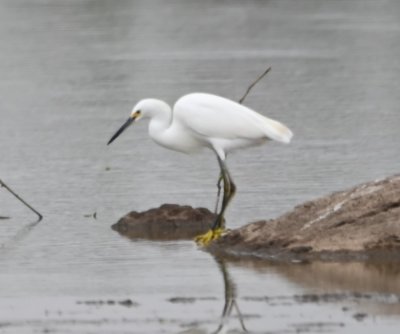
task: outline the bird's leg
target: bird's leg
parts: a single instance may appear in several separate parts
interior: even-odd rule
[[[218,161],[221,169],[221,173],[223,178],[224,184],[224,189],[222,205],[220,212],[217,217],[212,228],[212,230],[218,230],[223,229],[223,226],[224,214],[227,207],[234,195],[236,191],[236,187],[231,177],[227,167],[224,161],[218,157]]]
[[[214,212],[216,214],[218,213],[218,209],[220,200],[221,186],[221,182],[223,181],[223,177],[221,172],[220,172],[218,180],[216,186],[217,184],[217,197],[215,205]]]
[[[218,212],[219,203],[220,199],[221,187],[221,183],[223,180],[223,175],[222,170],[220,170],[219,177],[217,183],[217,198],[215,207],[214,212],[214,214],[217,214]],[[227,153],[225,156],[225,160],[227,157]],[[218,155],[217,156],[218,158]]]
[[[202,246],[207,246],[211,241],[219,238],[222,234],[224,230],[223,227],[223,216],[221,216],[221,213],[226,201],[227,187],[227,179],[225,174],[221,168],[219,179],[217,185],[218,188],[217,201],[215,208],[215,213],[217,213],[220,196],[221,184],[222,180],[224,185],[223,198],[222,203],[221,210],[218,214],[210,230],[204,234],[195,237],[195,242]]]
[[[217,239],[221,236],[224,231],[224,213],[229,203],[233,197],[236,191],[236,187],[232,180],[232,179],[225,163],[218,155],[218,161],[220,166],[222,179],[224,183],[224,188],[222,204],[221,209],[216,218],[212,226],[210,231],[203,235],[201,235],[195,238],[195,241],[199,244],[204,246],[209,244],[213,240]]]

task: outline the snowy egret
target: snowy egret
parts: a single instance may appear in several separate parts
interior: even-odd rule
[[[173,108],[163,101],[156,99],[145,99],[138,102],[134,107],[129,118],[109,140],[108,145],[112,143],[120,134],[134,122],[140,119],[149,118],[149,136],[158,144],[169,149],[185,153],[193,153],[205,148],[211,149],[217,156],[224,188],[221,209],[209,232],[196,238],[199,243],[204,245],[219,237],[223,231],[223,222],[225,210],[235,193],[236,187],[229,172],[225,161],[227,153],[239,149],[259,145],[271,140],[285,143],[289,143],[293,135],[290,129],[281,123],[266,117],[234,101],[215,95],[203,93],[192,93],[179,98]]]

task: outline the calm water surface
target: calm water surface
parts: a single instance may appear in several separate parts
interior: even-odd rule
[[[235,298],[248,331],[259,333],[327,332],[332,333],[376,332],[397,333],[400,322],[400,279],[397,265],[329,264],[266,264],[243,262],[218,264],[210,255],[201,251],[191,242],[133,242],[121,237],[109,227],[129,210],[144,210],[168,202],[213,208],[218,167],[214,157],[208,152],[195,156],[186,156],[158,147],[148,138],[146,124],[138,123],[109,148],[104,144],[126,118],[136,101],[145,97],[158,97],[172,103],[182,94],[203,90],[239,100],[250,82],[269,66],[273,69],[246,99],[247,105],[290,126],[296,135],[291,145],[272,144],[229,156],[229,165],[238,187],[238,193],[226,216],[229,227],[237,227],[254,220],[277,216],[303,201],[368,180],[380,178],[398,172],[400,163],[400,98],[398,81],[400,76],[400,3],[396,1],[328,1],[306,0],[268,1],[183,1],[5,0],[0,3],[0,173],[0,177],[45,215],[44,222],[31,226],[34,217],[4,190],[0,191],[0,216],[12,216],[11,220],[0,220],[0,333],[179,333],[207,333],[217,329],[225,300],[225,291]],[[232,334],[241,331],[238,312],[234,306],[229,324]],[[306,295],[336,293],[335,298],[306,301]],[[97,219],[84,217],[96,211]],[[119,304],[129,298],[134,305]]]

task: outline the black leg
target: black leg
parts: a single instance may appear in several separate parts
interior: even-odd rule
[[[222,159],[217,156],[221,171],[222,178],[224,183],[224,190],[221,210],[220,211],[212,228],[214,230],[222,227],[223,223],[224,213],[227,207],[234,195],[236,191],[236,187],[232,180],[232,179],[225,163]]]
[[[217,197],[215,205],[214,212],[216,214],[218,213],[218,209],[220,200],[221,186],[221,182],[223,181],[223,177],[221,173],[220,172],[218,180],[216,186],[217,184]]]
[[[232,180],[226,165],[224,161],[217,155],[220,168],[220,178],[223,182],[223,196],[221,208],[211,228],[211,230],[206,233],[195,238],[195,240],[198,244],[202,246],[206,246],[212,241],[219,238],[222,234],[224,229],[224,213],[227,207],[230,202],[236,191],[236,187]],[[219,202],[220,194],[219,190],[217,201],[216,210],[217,212]],[[231,311],[234,304],[230,303],[227,310]],[[220,190],[220,179],[217,185]]]

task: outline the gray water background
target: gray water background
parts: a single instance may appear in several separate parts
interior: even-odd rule
[[[208,319],[210,328],[217,323],[223,299],[222,279],[214,260],[191,242],[134,242],[120,237],[109,226],[130,210],[145,210],[167,202],[213,208],[218,167],[214,155],[207,151],[199,155],[188,156],[163,149],[148,139],[146,123],[138,123],[108,148],[105,143],[127,117],[136,101],[146,97],[158,97],[171,103],[186,93],[202,90],[239,100],[249,84],[267,67],[273,70],[254,89],[246,100],[246,105],[289,126],[296,135],[289,146],[275,143],[230,155],[228,163],[239,190],[226,215],[228,227],[237,227],[254,220],[274,217],[307,200],[369,180],[381,178],[399,172],[400,112],[400,2],[359,0],[345,1],[290,0],[282,1],[129,1],[3,0],[0,4],[0,177],[45,215],[44,221],[31,229],[27,225],[35,218],[4,190],[0,190],[0,215],[11,216],[11,220],[0,221],[0,323],[20,324],[3,329],[19,333],[45,327],[46,314],[59,311],[72,317],[103,319],[101,308],[90,315],[76,309],[76,300],[131,298],[144,305],[139,313],[117,313],[114,326],[98,328],[92,332],[133,331],[120,320],[129,316],[141,324],[137,332],[154,333],[166,326],[166,332],[177,332],[180,326],[173,321],[163,325],[153,319]],[[301,285],[270,267],[259,270],[233,265],[230,272],[241,296],[288,295],[313,290],[318,284]],[[260,310],[250,303],[248,310],[261,316],[251,318],[248,326],[256,330],[293,330],[293,323],[319,318],[344,320],[345,326],[329,330],[343,332],[365,324],[344,316],[336,307],[294,308],[289,311]],[[397,316],[384,316],[380,313],[363,330],[375,332],[377,328],[394,331],[400,322]],[[192,305],[172,306],[165,301],[176,296],[209,296],[220,298],[214,302]],[[67,329],[53,322],[54,331],[90,332],[84,321]],[[98,219],[83,217],[96,211]],[[323,292],[333,287],[322,285]]]

